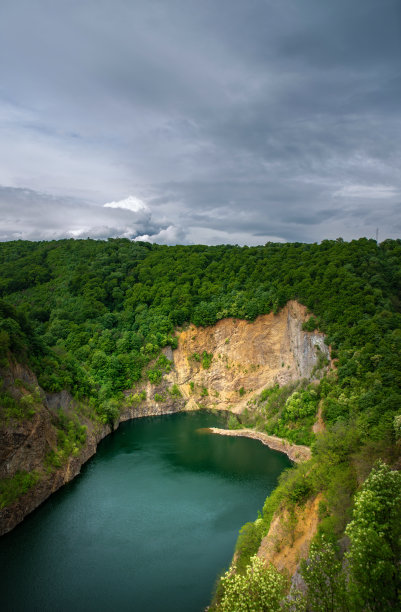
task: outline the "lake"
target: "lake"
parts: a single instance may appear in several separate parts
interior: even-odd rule
[[[200,612],[209,604],[217,576],[229,566],[239,529],[245,522],[255,520],[267,496],[273,489],[282,470],[292,465],[284,454],[273,451],[256,440],[214,435],[199,431],[210,426],[225,427],[226,416],[203,411],[137,419],[122,424],[119,429],[99,444],[97,454],[85,465],[77,478],[57,492],[10,533],[0,539],[1,608],[6,612],[38,610],[57,612],[71,611]]]

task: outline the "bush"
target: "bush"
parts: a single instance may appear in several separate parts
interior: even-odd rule
[[[202,356],[202,367],[205,369],[209,369],[212,361],[213,359],[213,354],[210,354],[205,351],[203,351]]]
[[[177,384],[173,384],[169,392],[172,397],[178,397],[176,398],[182,397],[182,394]]]
[[[247,565],[250,563],[251,557],[257,553],[264,533],[264,526],[262,518],[259,516],[255,522],[247,522],[240,530],[235,549],[237,559],[236,562],[236,569],[241,573],[246,570]]]
[[[19,471],[13,477],[9,478],[0,479],[0,508],[3,508],[9,505],[32,488],[39,481],[39,474],[33,470],[33,472]]]

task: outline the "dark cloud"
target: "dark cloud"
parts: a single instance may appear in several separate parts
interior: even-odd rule
[[[52,3],[47,0],[3,0],[0,7],[0,206],[0,239],[120,235],[162,242],[226,242],[256,244],[272,239],[317,241],[323,238],[373,236],[379,226],[381,238],[399,236],[401,132],[401,6],[398,0],[365,0],[356,4],[345,0],[262,0],[246,1],[150,0],[61,0]],[[107,202],[124,202],[129,195],[145,203],[140,210],[104,207]]]

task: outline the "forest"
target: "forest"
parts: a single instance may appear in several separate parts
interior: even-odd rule
[[[278,311],[290,300],[296,300],[313,312],[305,327],[309,332],[319,328],[326,336],[335,365],[316,385],[294,389],[267,389],[242,419],[242,424],[290,438],[291,422],[304,424],[298,440],[312,446],[312,460],[282,474],[279,486],[267,500],[260,519],[243,527],[237,542],[237,572],[223,576],[217,586],[212,610],[282,609],[303,610],[380,610],[401,609],[401,488],[400,471],[401,429],[401,240],[387,240],[379,244],[372,240],[323,240],[320,244],[272,243],[257,247],[221,246],[168,246],[118,239],[104,241],[71,239],[46,242],[13,241],[0,244],[0,366],[6,368],[10,355],[36,372],[40,386],[49,393],[66,389],[100,423],[113,423],[117,418],[127,389],[134,390],[144,376],[157,381],[169,365],[160,350],[166,346],[176,347],[175,331],[190,323],[207,327],[228,316],[253,321],[258,315]],[[288,578],[263,572],[254,556],[276,510],[281,506],[295,507],[320,494],[319,527],[308,561],[302,571],[309,592],[288,594]],[[60,419],[60,451],[48,459],[56,466],[86,438],[78,420]],[[17,401],[2,387],[0,393],[3,419],[25,419],[34,411],[35,400]],[[19,483],[0,485],[0,493],[9,499],[35,483],[30,474]],[[319,404],[322,408],[326,432],[316,436],[310,429]],[[269,602],[254,600],[256,589],[247,589],[252,577],[269,592]],[[238,590],[245,595],[240,607],[235,608],[230,597]],[[272,431],[269,419],[279,409],[282,415]]]

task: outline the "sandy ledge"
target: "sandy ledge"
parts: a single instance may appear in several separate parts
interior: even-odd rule
[[[285,453],[293,462],[300,463],[309,460],[311,457],[311,451],[308,446],[292,444],[284,439],[280,438],[250,429],[243,429],[231,430],[212,427],[208,428],[211,433],[215,434],[238,437],[246,437],[258,440],[272,449]]]

